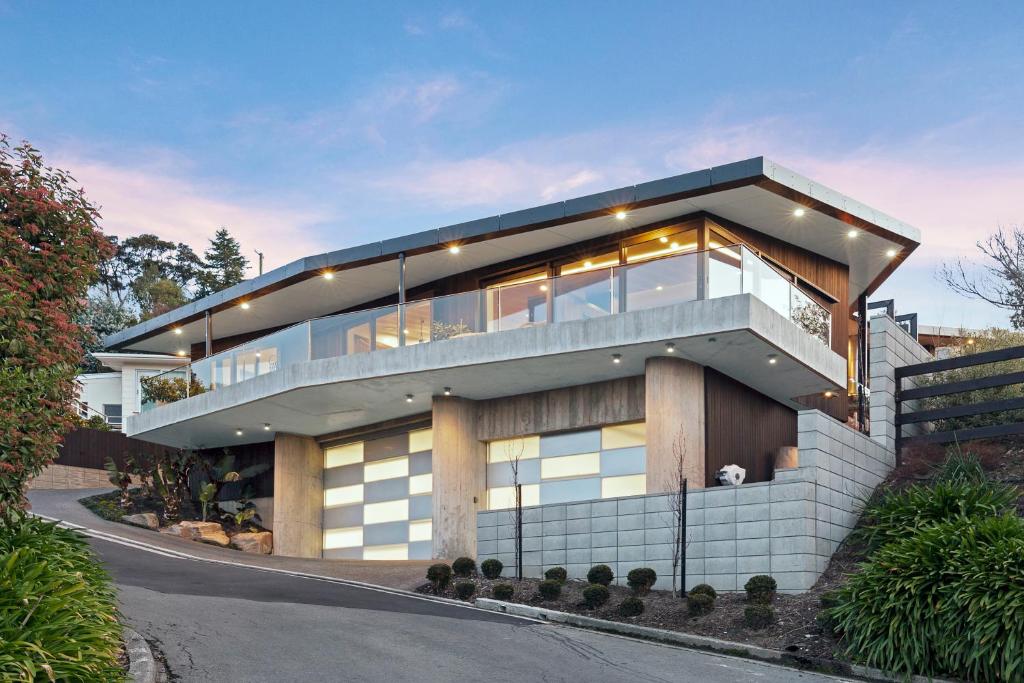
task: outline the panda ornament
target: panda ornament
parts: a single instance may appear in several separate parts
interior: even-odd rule
[[[746,470],[734,464],[725,466],[716,473],[716,478],[721,485],[726,486],[742,484],[745,478]]]

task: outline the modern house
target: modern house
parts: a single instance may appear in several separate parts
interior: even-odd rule
[[[605,557],[623,573],[628,564],[664,562],[664,538],[654,530],[681,457],[694,506],[721,507],[717,515],[694,514],[694,541],[686,566],[706,544],[688,576],[734,590],[744,568],[793,574],[782,589],[804,589],[854,521],[852,485],[874,486],[893,462],[884,436],[869,437],[866,299],[920,243],[919,231],[761,157],[655,181],[305,258],[111,336],[104,343],[113,350],[188,356],[189,362],[151,380],[140,414],[127,417],[126,434],[168,446],[272,453],[274,466],[273,519],[275,553],[308,557],[378,559],[509,557],[507,513],[519,484],[528,510],[528,571],[565,563],[575,575],[589,562]],[[734,463],[747,471],[744,486],[718,486],[717,471]],[[871,395],[871,415],[880,430],[887,421],[881,390]],[[757,544],[759,562],[742,563],[742,533]],[[738,520],[741,493],[758,509],[750,520]],[[776,570],[774,557],[784,553],[792,567]],[[835,509],[835,519],[820,526],[822,509]],[[871,324],[871,335],[900,334]]]
[[[121,430],[125,416],[140,413],[142,400],[142,380],[181,366],[183,360],[181,356],[146,353],[93,353],[94,358],[108,371],[82,374],[76,377],[79,385],[76,406],[79,416],[86,419],[99,415],[112,429]]]

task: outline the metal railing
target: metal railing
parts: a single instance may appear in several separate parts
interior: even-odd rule
[[[608,267],[587,267],[556,277],[539,276],[529,281],[308,320],[144,380],[142,412],[159,405],[268,374],[296,362],[338,357],[553,323],[582,320],[691,301],[751,293],[828,346],[831,339],[831,314],[746,246],[736,245]]]

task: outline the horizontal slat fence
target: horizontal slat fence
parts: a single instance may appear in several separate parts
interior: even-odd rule
[[[98,430],[83,427],[74,429],[66,435],[55,464],[93,469],[103,469],[107,458],[113,458],[118,467],[123,467],[126,457],[141,455],[151,458],[169,449],[164,446],[131,438],[119,432]]]

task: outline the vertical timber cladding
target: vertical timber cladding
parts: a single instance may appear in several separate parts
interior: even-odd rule
[[[706,438],[706,484],[712,486],[715,473],[725,465],[736,464],[746,469],[746,484],[772,480],[774,468],[774,454],[777,448],[784,446],[797,446],[797,412],[771,399],[711,368],[705,367]]]
[[[433,431],[428,423],[332,439],[323,447],[323,557],[330,559],[400,560],[413,559],[428,559],[432,558],[433,494],[432,453]]]

